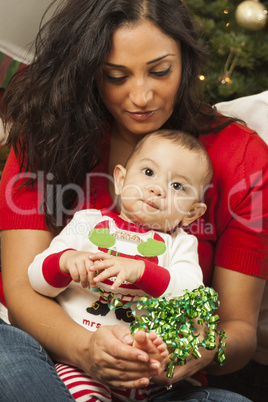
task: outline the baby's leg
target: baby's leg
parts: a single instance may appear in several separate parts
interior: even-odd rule
[[[160,362],[161,362],[167,358],[169,354],[167,347],[165,343],[162,338],[152,331],[148,333],[147,333],[143,331],[139,331],[134,334],[134,341],[133,346],[142,350],[143,350],[149,355],[150,359],[154,359],[159,361]]]
[[[98,381],[86,374],[80,369],[63,364],[59,363],[55,363],[55,367],[59,377],[64,383],[73,397],[75,401],[80,402],[86,401],[95,402],[112,402],[111,390],[106,386],[102,384]]]

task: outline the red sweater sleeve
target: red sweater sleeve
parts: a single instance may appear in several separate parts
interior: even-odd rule
[[[254,131],[238,124],[232,124],[220,133],[200,137],[208,152],[213,166],[213,181],[206,195],[207,212],[202,218],[203,222],[198,233],[194,233],[198,238],[200,246],[199,248],[200,264],[204,272],[205,283],[210,284],[206,269],[208,250],[205,246],[211,244],[214,249],[214,261],[212,261],[212,270],[214,264],[235,271],[268,279],[268,155],[268,146]]]
[[[72,280],[71,276],[62,272],[59,267],[59,261],[62,254],[67,250],[60,251],[62,252],[52,254],[46,257],[43,263],[42,269],[44,278],[48,284],[54,287],[59,288],[65,287],[69,285],[69,284]]]
[[[42,198],[44,182],[42,175],[28,172],[24,172],[20,173],[18,161],[13,150],[12,149],[5,165],[0,184],[0,230],[7,229],[32,229],[47,230],[47,228],[42,210]],[[31,177],[37,180],[37,185],[30,187],[20,188],[21,184]]]
[[[168,286],[170,282],[170,274],[168,270],[152,262],[144,260],[145,264],[145,268],[144,272],[142,276],[135,284],[147,294],[153,297],[158,297],[164,293]]]

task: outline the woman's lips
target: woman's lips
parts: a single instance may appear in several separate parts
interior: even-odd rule
[[[128,112],[129,116],[135,120],[143,121],[148,119],[152,117],[156,112],[156,110],[152,110],[154,111],[142,112]]]

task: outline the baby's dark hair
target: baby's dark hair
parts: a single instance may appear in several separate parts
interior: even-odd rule
[[[174,142],[174,144],[179,145],[184,148],[203,155],[206,165],[207,163],[207,168],[206,173],[203,179],[202,186],[204,190],[203,193],[206,190],[212,179],[213,173],[212,163],[211,162],[208,153],[203,145],[198,139],[191,135],[185,132],[178,130],[171,130],[166,129],[162,130],[159,130],[148,134],[141,139],[134,148],[128,159],[126,163],[126,167],[132,158],[139,150],[144,143],[149,138],[154,136],[159,138],[160,137]]]

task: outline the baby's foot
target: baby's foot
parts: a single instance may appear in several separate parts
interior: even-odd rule
[[[161,362],[168,357],[169,353],[166,345],[162,338],[152,331],[148,333],[147,333],[143,331],[139,331],[134,334],[134,341],[133,346],[137,348],[145,351],[151,359]]]

